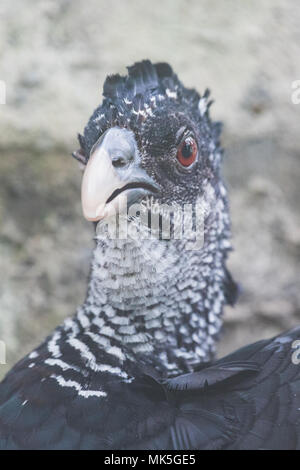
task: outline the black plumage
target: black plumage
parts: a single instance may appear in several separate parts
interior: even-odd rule
[[[209,365],[205,365],[197,372],[164,380],[150,367],[134,367],[135,382],[128,384],[109,378],[107,385],[110,394],[106,400],[93,397],[86,399],[80,398],[74,389],[57,388],[49,381],[42,382],[45,371],[38,367],[29,378],[23,361],[16,367],[12,376],[8,376],[1,386],[0,401],[0,448],[23,449],[177,449],[300,449],[300,366],[292,362],[293,342],[300,339],[300,327],[270,340],[264,340],[245,347]],[[91,371],[85,380],[94,387],[98,379]],[[24,404],[25,396],[29,401]]]
[[[79,140],[80,149],[72,155],[86,166],[83,178],[101,178],[101,185],[94,184],[96,204],[93,209],[86,203],[83,183],[83,206],[90,220],[97,222],[96,242],[86,300],[73,317],[67,319],[37,348],[14,367],[0,385],[0,449],[116,449],[299,448],[299,401],[300,379],[299,367],[291,360],[293,343],[300,335],[299,328],[278,337],[248,346],[219,361],[212,362],[221,325],[223,305],[235,303],[238,288],[226,267],[226,260],[231,248],[227,192],[220,174],[222,151],[219,140],[220,124],[212,122],[209,115],[209,93],[200,94],[184,87],[168,64],[154,64],[145,60],[128,68],[128,76],[109,76],[104,85],[102,104],[95,110]],[[154,207],[176,203],[180,208],[189,203],[194,209],[200,200],[204,219],[203,244],[200,249],[187,249],[187,239],[139,238],[132,237],[113,239],[100,237],[108,206],[126,191],[129,207],[138,201],[146,215]],[[131,229],[137,223],[135,217],[127,217]],[[96,172],[106,164],[104,177]],[[141,233],[148,233],[147,223]],[[184,144],[184,152],[178,156]]]

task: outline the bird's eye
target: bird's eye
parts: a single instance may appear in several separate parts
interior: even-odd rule
[[[198,152],[197,144],[195,140],[192,136],[189,136],[184,139],[181,143],[178,148],[177,155],[177,159],[182,166],[184,167],[188,167],[192,165],[196,160]]]

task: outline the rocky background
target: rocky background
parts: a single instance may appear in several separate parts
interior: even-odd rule
[[[299,266],[300,254],[299,186],[300,176],[300,105],[291,103],[292,82],[300,78],[299,48],[300,42],[300,8],[298,0],[227,0],[223,2],[215,0],[72,0],[3,0],[0,5],[0,79],[6,82],[8,103],[0,106],[0,340],[6,341],[7,365],[0,365],[0,377],[19,358],[33,347],[83,300],[92,244],[93,229],[82,217],[80,205],[80,172],[69,154],[77,147],[76,133],[82,129],[92,111],[101,99],[101,85],[107,73],[124,72],[125,66],[143,58],[170,62],[185,84],[202,92],[209,85],[215,101],[212,111],[214,118],[224,121],[223,143],[226,149],[224,170],[230,191],[235,251],[230,260],[231,270],[244,289],[236,308],[226,308],[225,324],[219,355],[247,342],[271,336],[300,322]]]

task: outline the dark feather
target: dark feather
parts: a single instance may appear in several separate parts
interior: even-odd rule
[[[124,384],[117,380],[110,382],[108,399],[80,398],[73,390],[59,387],[50,378],[41,383],[42,368],[28,377],[22,364],[6,378],[1,387],[0,406],[0,448],[7,449],[153,449],[300,449],[300,368],[291,361],[292,345],[295,340],[300,338],[300,327],[270,340],[264,340],[241,349],[197,372],[165,381],[159,379],[158,374],[142,367],[136,370],[136,379],[130,384]],[[39,393],[29,393],[29,383],[32,391],[36,389]],[[46,382],[43,391],[37,387]],[[28,403],[21,404],[27,396]]]
[[[196,390],[200,390],[217,384],[222,385],[224,381],[236,376],[251,372],[252,373],[256,373],[260,370],[258,364],[251,362],[245,362],[238,361],[234,362],[230,362],[216,366],[212,366],[198,372],[186,374],[173,378],[165,380],[163,383],[169,391],[178,391],[183,390],[187,391]]]
[[[238,298],[241,291],[241,286],[237,283],[234,280],[231,274],[228,270],[229,269],[225,268],[224,290],[226,301],[226,303],[232,306],[236,303]]]

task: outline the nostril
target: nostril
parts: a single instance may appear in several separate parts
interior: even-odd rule
[[[116,168],[120,168],[126,166],[127,162],[128,163],[127,159],[122,156],[116,156],[112,158],[112,165]]]

